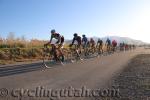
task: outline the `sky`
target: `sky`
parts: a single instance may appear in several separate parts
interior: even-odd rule
[[[0,37],[6,37],[11,32],[15,33],[16,37],[24,36],[28,39],[36,38],[43,40],[49,40],[50,34],[51,29],[55,29],[59,33],[63,35],[67,39],[73,38],[73,33],[78,33],[79,35],[86,34],[86,36],[90,37],[94,36],[98,37],[111,36],[119,36],[128,37],[150,43],[149,35],[150,33],[150,0],[0,0]]]

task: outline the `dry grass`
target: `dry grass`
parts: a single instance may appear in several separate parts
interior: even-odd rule
[[[43,45],[48,41],[43,41],[35,39],[30,40],[30,41],[25,39],[25,37],[23,36],[19,38],[15,38],[15,37],[14,33],[8,33],[10,34],[6,37],[8,38],[1,38],[0,36],[0,64],[4,64],[18,62],[26,61],[30,60],[30,61],[35,59],[37,60],[41,59],[42,55],[42,49]]]

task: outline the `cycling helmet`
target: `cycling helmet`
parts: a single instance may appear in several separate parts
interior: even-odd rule
[[[54,28],[53,30],[52,28],[51,33],[55,33],[56,32]]]
[[[84,35],[83,33],[82,37],[86,37],[85,33]]]
[[[74,33],[74,37],[78,36],[78,34],[76,33]]]

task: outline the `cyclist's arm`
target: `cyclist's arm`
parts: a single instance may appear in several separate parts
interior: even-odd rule
[[[82,37],[82,42],[83,44],[84,40]]]
[[[73,38],[71,46],[72,45],[73,45],[75,41],[75,38]]]
[[[49,42],[50,43],[51,43],[53,38],[52,34]]]
[[[52,37],[51,35],[50,41],[49,41],[45,44],[43,45],[46,46],[51,43],[52,39]]]

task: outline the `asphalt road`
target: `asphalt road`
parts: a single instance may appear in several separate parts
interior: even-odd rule
[[[75,89],[85,87],[88,89],[93,89],[106,88],[109,83],[109,82],[112,78],[123,70],[125,65],[135,56],[142,53],[149,53],[149,50],[146,50],[142,48],[138,48],[137,50],[131,51],[116,53],[106,56],[102,56],[98,58],[94,58],[88,59],[74,63],[70,63],[63,66],[60,65],[54,66],[50,69],[44,69],[42,64],[40,63],[33,64],[27,65],[18,65],[11,67],[12,66],[0,67],[0,100],[51,100],[50,97],[36,97],[32,98],[25,95],[20,99],[22,91],[21,93],[15,90],[25,89],[23,90],[34,90],[38,87],[43,87],[45,90],[50,89],[58,90],[59,89],[65,89],[71,87]],[[59,99],[62,100],[83,100],[83,99],[87,100],[87,98],[73,97],[69,97],[65,98],[63,97]],[[5,88],[9,91],[2,91],[2,88]],[[57,97],[52,99],[57,100]],[[88,98],[89,99],[95,100],[93,98]],[[16,92],[13,94],[14,90]],[[8,94],[7,96],[5,95]]]

